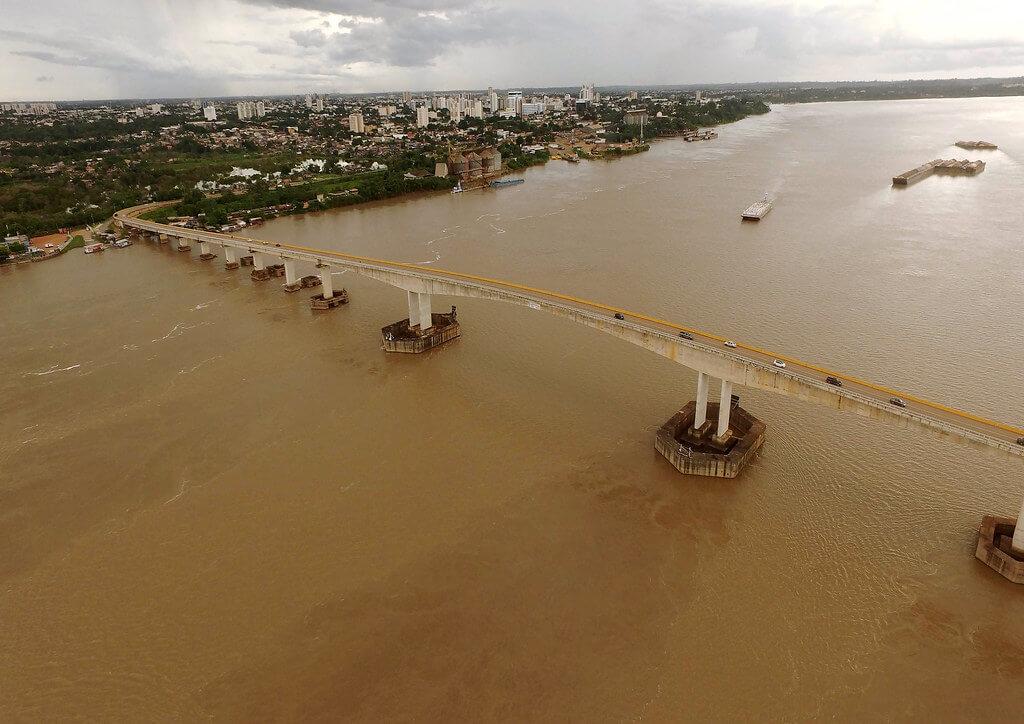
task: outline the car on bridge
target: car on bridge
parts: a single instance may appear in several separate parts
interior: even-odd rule
[[[1016,443],[1017,445],[1024,446],[1024,437],[1021,437],[1017,438]]]
[[[694,339],[693,335],[687,332],[683,331],[681,331],[678,336],[681,338],[688,340],[694,340]]]
[[[906,408],[907,406],[906,402],[902,399],[898,397],[892,397],[889,401],[892,405],[903,408]]]
[[[625,318],[623,314],[618,312],[614,314],[614,318],[618,320],[625,320]]]
[[[841,387],[843,386],[842,381],[835,377],[836,376],[828,375],[825,380],[826,383],[834,386]]]
[[[724,346],[731,348],[736,348],[737,346],[736,342],[731,340],[728,340],[724,342]]]
[[[782,369],[786,368],[786,363],[782,360],[778,359],[774,359],[773,361],[773,365],[778,368]]]

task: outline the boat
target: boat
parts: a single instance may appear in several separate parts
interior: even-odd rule
[[[89,254],[97,252],[103,251],[105,247],[102,243],[93,243],[85,246],[84,251],[85,254]]]
[[[495,180],[490,182],[489,185],[492,188],[501,188],[523,184],[525,182],[524,179],[508,179],[506,180]]]
[[[452,189],[452,194],[462,193],[464,190],[461,184],[460,180]]]
[[[766,193],[764,199],[756,202],[747,208],[742,214],[742,219],[747,220],[758,221],[768,214],[773,207],[773,202]]]

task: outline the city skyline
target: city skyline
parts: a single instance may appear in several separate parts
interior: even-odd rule
[[[102,0],[83,7],[61,0],[43,0],[35,5],[7,7],[0,22],[0,100],[66,100],[390,92],[404,89],[514,87],[568,87],[590,79],[609,87],[770,82],[925,79],[960,77],[1010,77],[1024,75],[1024,9],[1012,2],[992,2],[984,14],[963,16],[954,2],[909,2],[894,8],[880,2],[840,3],[823,0],[735,0],[728,2],[642,2],[630,7],[595,8],[572,2],[554,7],[530,0],[510,8],[479,0],[216,0],[212,2],[141,2],[127,8]]]

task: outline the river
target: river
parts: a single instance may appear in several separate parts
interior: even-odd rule
[[[695,393],[696,374],[628,344],[538,312],[481,300],[437,299],[435,312],[457,303],[464,336],[426,356],[384,356],[378,330],[406,313],[405,293],[347,273],[334,279],[351,294],[351,305],[318,316],[278,287],[145,241],[125,249],[0,270],[0,420],[0,720],[103,719],[788,720],[1011,720],[1019,717],[1024,674],[1024,593],[972,558],[981,515],[1017,513],[1024,487],[1019,460],[769,394],[737,388],[745,406],[768,424],[767,442],[753,465],[734,481],[681,477],[653,448],[654,431]],[[723,128],[714,142],[658,141],[648,153],[609,162],[555,163],[523,172],[526,184],[502,190],[420,196],[268,222],[259,236],[508,279],[625,307],[776,350],[1007,422],[1024,423],[1020,311],[1024,306],[1024,98],[788,105]],[[904,190],[890,187],[890,177],[933,158],[984,158],[989,167],[977,178],[933,177]],[[768,191],[778,200],[764,222],[741,225],[738,213]],[[996,141],[999,151],[962,151],[951,144],[960,138]]]

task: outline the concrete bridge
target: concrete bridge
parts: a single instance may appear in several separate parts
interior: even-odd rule
[[[239,254],[252,256],[254,269],[264,269],[267,263],[283,262],[286,286],[298,284],[297,263],[312,265],[317,271],[326,298],[332,297],[331,269],[347,269],[406,291],[409,308],[408,326],[424,332],[433,325],[432,302],[433,296],[478,298],[506,302],[553,314],[618,337],[669,359],[698,373],[695,428],[705,424],[709,397],[716,386],[719,392],[718,419],[714,429],[719,438],[729,433],[732,390],[737,386],[771,391],[903,426],[917,426],[982,448],[1024,457],[1024,428],[991,420],[779,353],[741,343],[725,347],[726,338],[633,311],[556,292],[475,275],[288,244],[168,225],[138,218],[143,214],[165,204],[150,204],[117,212],[114,220],[126,229],[173,238],[179,246],[198,242],[202,258],[212,258],[212,248],[222,248],[228,266],[236,265]],[[1013,551],[1024,556],[1024,524],[1013,530]],[[1024,563],[1020,580],[1024,583]],[[892,403],[897,398],[904,406]]]

